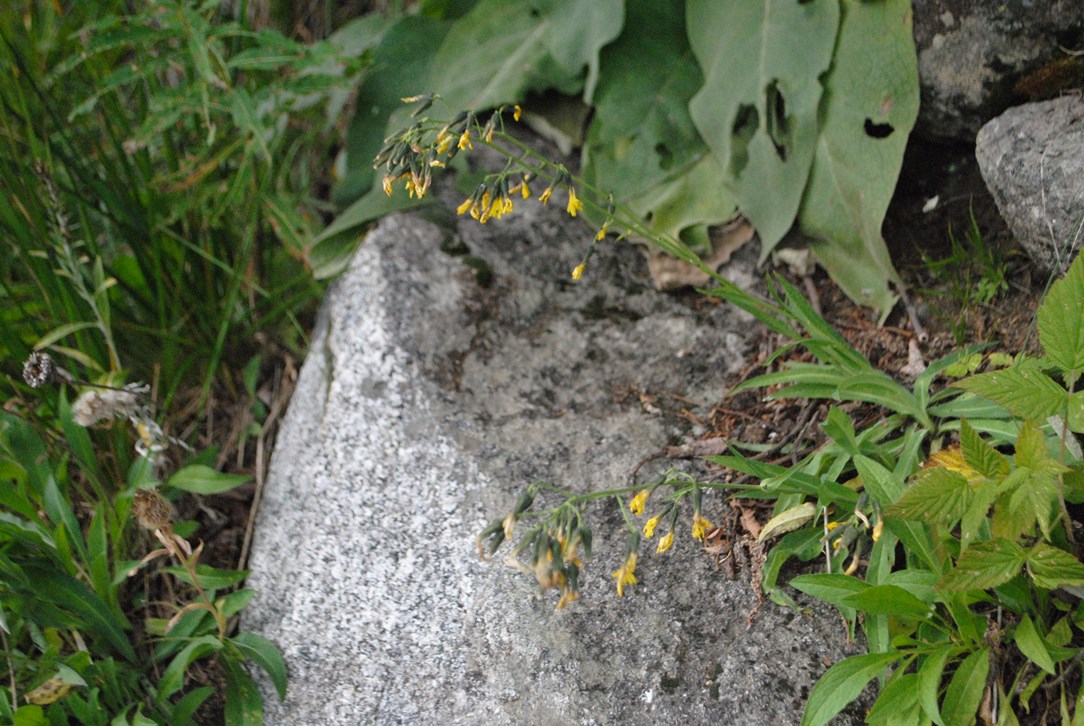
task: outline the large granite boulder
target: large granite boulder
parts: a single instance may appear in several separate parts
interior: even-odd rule
[[[1065,272],[1084,238],[1084,122],[1084,97],[1073,95],[1049,101],[1021,105],[1010,109],[984,126],[976,139],[976,156],[983,178],[991,192],[1001,214],[1026,252],[1039,270],[1047,274]]]
[[[627,243],[603,243],[579,284],[568,279],[591,239],[591,230],[568,218],[555,198],[546,209],[531,202],[499,222],[393,216],[377,226],[328,295],[276,450],[256,527],[249,582],[259,593],[245,613],[245,625],[281,646],[290,672],[289,696],[282,705],[268,688],[268,724],[522,724],[797,723],[810,688],[831,663],[852,652],[838,614],[814,604],[801,613],[766,603],[749,625],[757,601],[748,579],[728,580],[689,536],[690,513],[684,513],[677,545],[662,556],[644,543],[636,585],[617,598],[612,575],[623,557],[621,518],[612,502],[595,506],[595,553],[586,561],[581,600],[557,612],[554,592],[539,594],[535,581],[498,561],[485,565],[476,553],[475,537],[488,521],[509,511],[523,488],[535,479],[582,491],[622,485],[637,460],[688,435],[689,422],[664,410],[680,395],[693,413],[721,398],[724,375],[742,364],[753,323],[733,308],[654,292],[641,255]],[[729,273],[752,285],[754,249]],[[727,505],[707,495],[704,513],[711,517]],[[859,723],[862,711],[855,706],[840,722]]]
[[[913,0],[913,29],[918,55],[921,92],[921,104],[915,131],[930,138],[971,143],[981,126],[1013,104],[1058,93],[1053,86],[1067,73],[1069,81],[1084,68],[1083,59],[1071,59],[1063,49],[1078,49],[1084,46],[1084,3],[1079,0],[1009,0],[1003,3],[986,0]]]

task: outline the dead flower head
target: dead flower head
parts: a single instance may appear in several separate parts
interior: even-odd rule
[[[32,388],[38,388],[50,383],[55,379],[56,369],[53,361],[47,353],[34,351],[26,360],[23,367],[23,380]]]

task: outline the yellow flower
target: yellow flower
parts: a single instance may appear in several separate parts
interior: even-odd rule
[[[629,507],[630,512],[636,515],[641,515],[644,510],[644,506],[650,494],[650,490],[642,490],[636,494],[630,502]]]
[[[709,528],[712,528],[712,524],[698,513],[694,515],[692,527],[692,538],[703,541],[706,533]]]
[[[635,585],[637,582],[634,572],[637,560],[637,554],[634,552],[629,554],[624,564],[618,570],[613,573],[613,577],[617,580],[616,586],[619,597],[623,596],[623,590],[625,585]]]
[[[582,263],[572,270],[571,276],[573,280],[580,280],[585,270],[585,264]]]
[[[645,537],[649,538],[653,537],[654,531],[660,519],[659,515],[649,519],[645,524],[643,528],[643,533]]]
[[[395,177],[388,175],[384,175],[382,183],[383,189],[388,197],[392,196],[393,190],[393,184],[395,180]]]
[[[573,217],[577,217],[577,212],[583,208],[583,203],[578,198],[573,187],[569,187],[569,200],[566,209],[569,215]]]
[[[463,131],[459,138],[457,146],[460,151],[466,149],[473,150],[473,147],[470,136],[470,130],[468,129]]]
[[[606,235],[610,226],[610,222],[608,219],[604,224],[595,237],[596,241],[601,241]]]
[[[579,598],[579,593],[566,587],[562,591],[562,595],[555,609],[558,610],[562,609],[572,602]]]
[[[545,189],[539,197],[539,201],[545,205],[549,200],[551,196],[553,191],[553,187],[551,186]]]
[[[659,553],[663,553],[669,550],[673,544],[674,534],[672,530],[660,539],[656,552]]]
[[[523,180],[521,188],[521,194],[523,199],[528,199],[531,193],[526,180]]]
[[[453,137],[444,128],[438,135],[436,142],[436,154],[444,154],[450,147]]]
[[[467,198],[462,204],[457,207],[457,214],[462,215],[468,212],[473,204],[473,198]]]
[[[522,108],[517,103],[514,107],[514,111],[513,118],[516,122],[520,121],[522,114]]]
[[[879,541],[883,533],[884,525],[883,520],[879,520],[873,528],[872,534],[872,538],[874,542]]]

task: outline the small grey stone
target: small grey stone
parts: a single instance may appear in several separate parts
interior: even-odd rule
[[[991,192],[999,210],[1023,248],[1038,268],[1045,273],[1063,273],[1067,268],[1084,235],[1084,100],[1078,94],[1049,101],[1026,104],[1012,108],[983,127],[977,137],[976,155],[983,178]]]
[[[617,599],[611,574],[623,558],[622,521],[611,502],[594,506],[595,552],[586,563],[581,600],[556,613],[554,593],[538,594],[534,580],[498,562],[483,564],[473,541],[485,523],[510,511],[519,492],[536,479],[581,491],[620,485],[640,458],[682,439],[688,426],[675,417],[652,415],[629,390],[679,394],[705,407],[722,397],[725,374],[743,365],[751,317],[723,304],[697,307],[652,290],[642,256],[628,243],[603,242],[579,284],[568,279],[593,237],[590,229],[569,218],[554,200],[548,207],[518,202],[515,214],[483,226],[464,218],[439,226],[412,215],[388,217],[370,234],[348,270],[329,291],[276,448],[256,527],[248,584],[259,592],[244,615],[244,626],[281,646],[290,671],[289,695],[283,705],[264,683],[268,724],[536,724],[797,723],[810,689],[829,663],[851,653],[839,615],[820,605],[800,614],[766,603],[750,628],[746,618],[756,602],[747,580],[727,580],[689,536],[688,512],[673,550],[657,557],[646,542],[636,574],[641,582]],[[465,244],[493,273],[487,288],[462,260],[439,251],[447,235]],[[757,250],[750,248],[737,256],[751,271]],[[721,497],[706,496],[705,514],[724,505]],[[858,708],[840,722],[859,723]]]

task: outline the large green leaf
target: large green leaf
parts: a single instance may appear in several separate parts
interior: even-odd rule
[[[653,231],[678,237],[683,229],[693,225],[722,223],[734,215],[736,203],[724,188],[724,175],[696,130],[688,110],[689,101],[703,83],[703,76],[688,45],[683,16],[666,5],[652,0],[628,0],[626,31],[601,53],[602,71],[595,96],[595,111],[585,148],[584,177],[598,188],[610,192],[639,217],[649,219]]]
[[[584,65],[588,68],[583,97],[586,103],[591,102],[599,76],[599,53],[601,48],[620,34],[624,21],[624,0],[593,0],[587,3],[580,0],[531,0],[531,5],[550,21],[543,39],[546,48],[557,63],[573,75],[580,73]],[[651,26],[638,26],[641,31]]]
[[[976,714],[980,704],[985,687],[990,665],[989,648],[984,647],[971,653],[958,666],[948,687],[942,705],[941,713],[946,726],[966,726],[974,723]]]
[[[889,653],[881,653],[852,656],[841,661],[832,666],[817,683],[810,695],[803,715],[802,726],[821,726],[827,723],[849,703],[857,697],[871,680],[901,658],[903,654],[897,651]]]
[[[886,283],[900,281],[879,230],[896,184],[907,139],[917,115],[919,101],[917,60],[912,34],[910,0],[881,0],[877,2],[841,0],[842,18],[832,71],[825,84],[824,116],[806,193],[798,216],[802,231],[819,241],[812,250],[840,287],[853,299],[887,314],[896,302]]]
[[[1055,283],[1037,313],[1040,341],[1048,358],[1060,369],[1067,372],[1074,380],[1084,371],[1084,261],[1078,256],[1063,279]]]
[[[399,19],[378,35],[380,41],[373,51],[374,64],[366,75],[356,97],[356,110],[348,131],[346,151],[347,170],[335,193],[336,203],[343,204],[352,202],[372,188],[374,181],[373,160],[381,148],[389,131],[389,117],[404,106],[402,98],[432,91],[429,80],[433,57],[451,26],[450,22],[443,22],[424,17],[407,16]],[[372,43],[375,30],[368,24],[351,23],[336,34],[335,42],[344,46]],[[410,113],[408,109],[397,117],[400,121]]]
[[[579,71],[569,73],[556,64],[547,51],[546,42],[555,21],[551,15],[537,11],[525,0],[481,0],[472,10],[455,22],[432,59],[428,90],[439,93],[452,110],[469,109],[477,111],[518,100],[529,90],[552,87],[565,91],[580,88]],[[554,3],[548,12],[558,13],[560,3]]]
[[[940,584],[943,589],[956,591],[979,590],[997,587],[1007,582],[1019,572],[1021,567],[1028,559],[1028,554],[1015,542],[1005,539],[995,539],[973,545],[961,555],[955,568],[943,577]]]
[[[1021,418],[1044,421],[1050,416],[1061,411],[1065,407],[1068,396],[1066,390],[1032,363],[1025,363],[1013,368],[1000,369],[975,375],[958,382],[953,385],[979,395],[1005,407],[1014,415]]]
[[[685,8],[690,45],[704,73],[706,83],[689,104],[696,127],[725,171],[741,208],[757,228],[765,257],[791,227],[797,213],[810,171],[819,127],[818,110],[822,92],[821,77],[829,68],[839,23],[839,0],[718,2],[714,0],[689,0]]]

